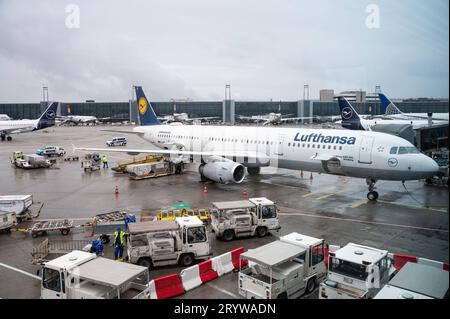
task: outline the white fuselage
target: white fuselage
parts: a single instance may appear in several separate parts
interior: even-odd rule
[[[403,113],[399,114],[392,114],[386,115],[384,116],[389,117],[395,119],[409,119],[413,118],[420,119],[420,118],[424,119],[428,119],[428,114],[426,113]],[[435,120],[445,121],[449,122],[449,113],[432,113],[432,119]]]
[[[12,132],[17,130],[19,131],[28,130],[32,130],[36,128],[39,122],[39,118],[34,120],[10,120],[0,121],[0,133],[3,132]]]
[[[394,119],[360,119],[361,124],[365,130],[370,130],[373,126],[378,125],[390,125],[388,124],[405,125],[403,124],[411,125],[414,129],[418,129],[430,126],[428,120],[420,119],[405,119],[397,118],[399,119],[392,118]],[[437,125],[448,124],[448,122],[443,121],[439,121],[433,120],[431,124],[432,126]]]
[[[418,152],[411,143],[401,138],[391,135],[377,132],[365,131],[335,130],[322,130],[295,128],[252,127],[180,125],[156,125],[135,127],[133,131],[141,133],[141,137],[160,148],[167,149],[175,149],[204,152],[238,152],[254,153],[256,158],[261,154],[265,154],[269,159],[269,163],[258,163],[254,166],[269,166],[297,170],[335,174],[364,178],[388,180],[414,180],[431,177],[438,169],[436,162],[430,158]],[[416,153],[396,154],[391,154],[391,148],[402,146],[414,149]],[[329,167],[328,160],[341,163],[337,166]],[[230,158],[249,167],[242,160]]]

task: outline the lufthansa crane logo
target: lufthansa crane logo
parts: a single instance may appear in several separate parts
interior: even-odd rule
[[[344,109],[343,107],[342,113],[342,117],[347,120],[351,118],[353,114],[353,113],[352,109],[349,107],[345,107]]]
[[[48,119],[52,119],[55,118],[55,112],[52,110],[50,110],[46,112],[46,115]]]
[[[395,158],[392,158],[388,159],[388,165],[391,167],[396,167],[398,164],[398,160]]]
[[[145,98],[143,97],[142,96],[139,100],[138,105],[139,111],[141,115],[144,115],[146,113],[147,109],[147,102]]]

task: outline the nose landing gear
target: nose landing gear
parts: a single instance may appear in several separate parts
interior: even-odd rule
[[[366,182],[368,186],[369,192],[368,191],[367,197],[370,201],[374,201],[378,199],[379,195],[378,192],[375,191],[375,186],[376,180],[372,179],[366,179]]]

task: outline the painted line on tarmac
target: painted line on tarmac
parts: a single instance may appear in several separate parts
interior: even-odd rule
[[[303,198],[307,197],[320,193],[324,193],[328,191],[335,190],[336,188],[334,187],[331,187],[323,189],[308,193],[304,195],[302,195]]]
[[[390,202],[382,200],[377,200],[378,202],[395,205],[412,208],[423,209],[427,209],[425,210],[440,212],[447,213],[447,210],[443,209],[436,208],[423,206],[415,205],[404,204],[402,203]]]
[[[37,222],[48,221],[56,221],[60,220],[65,219],[76,221],[91,220],[94,218],[90,217],[92,218],[84,217],[81,217],[77,218],[64,218],[48,219],[34,219],[32,220]]]
[[[357,208],[368,203],[369,201],[368,199],[357,203],[353,205],[351,205],[351,208]]]
[[[348,191],[348,189],[344,189],[336,192],[334,192],[318,197],[314,199],[316,200],[320,200],[325,199],[334,195],[335,195]]]
[[[298,216],[318,218],[334,220],[342,221],[347,222],[352,222],[366,224],[370,224],[384,226],[399,227],[401,228],[414,229],[432,231],[438,232],[449,233],[449,229],[441,229],[422,227],[410,225],[398,224],[379,222],[368,221],[355,219],[345,218],[326,216],[320,216],[311,214],[303,213],[278,213],[278,215],[291,216]]]
[[[219,287],[211,283],[208,283],[207,285],[214,289],[215,289],[221,292],[237,299],[241,299],[239,298],[241,297],[229,291]]]
[[[41,277],[37,276],[22,270],[5,264],[0,262],[0,266],[2,266],[6,268],[23,274],[35,279],[41,280]]]

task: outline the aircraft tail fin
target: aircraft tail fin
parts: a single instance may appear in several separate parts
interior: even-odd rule
[[[363,130],[361,123],[361,119],[357,112],[356,111],[348,101],[345,97],[341,96],[338,99],[339,107],[341,112],[342,124],[343,127],[348,129],[357,130]]]
[[[55,121],[57,112],[57,107],[58,109],[59,102],[50,102],[47,108],[42,114],[39,118],[39,120],[35,130],[38,130],[53,126],[55,125]]]
[[[144,126],[153,125],[160,125],[161,123],[158,119],[151,105],[147,99],[141,86],[136,86],[135,88],[138,107],[138,111],[140,123],[140,125]]]
[[[383,110],[385,115],[399,114],[403,114],[402,113],[395,105],[395,104],[390,101],[384,94],[380,93],[379,92],[379,96]]]

